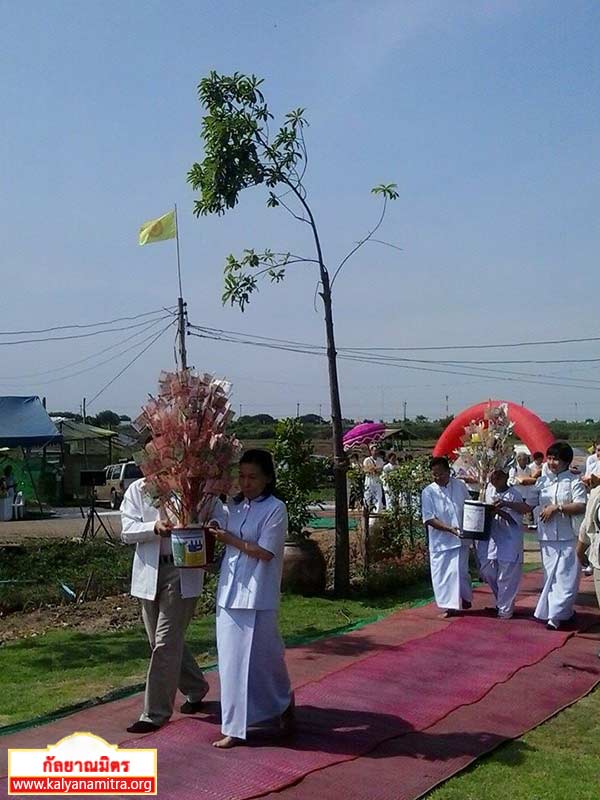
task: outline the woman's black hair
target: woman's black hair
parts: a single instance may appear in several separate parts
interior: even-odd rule
[[[431,457],[429,464],[429,468],[432,469],[436,466],[443,466],[446,470],[450,471],[450,467],[448,459],[444,456],[439,456],[437,457]]]
[[[561,441],[557,441],[548,447],[546,452],[546,456],[552,456],[557,458],[561,461],[569,466],[573,460],[574,454],[572,447],[566,442]]]
[[[250,464],[258,466],[268,480],[268,482],[263,491],[261,496],[265,498],[275,494],[276,490],[276,480],[274,464],[271,453],[265,450],[259,449],[249,449],[243,453],[239,461],[239,465]],[[233,498],[237,504],[242,501],[245,496],[241,492]]]

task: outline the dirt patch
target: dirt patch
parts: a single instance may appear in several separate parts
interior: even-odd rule
[[[94,633],[127,629],[140,622],[139,601],[126,594],[76,604],[49,606],[29,612],[17,612],[0,616],[0,643],[36,636],[42,636],[49,630],[66,628],[84,633]]]

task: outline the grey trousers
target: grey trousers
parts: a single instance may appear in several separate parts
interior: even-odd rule
[[[185,633],[194,612],[198,598],[181,598],[179,570],[170,564],[161,564],[159,568],[157,592],[155,600],[142,600],[142,617],[152,651],[146,681],[144,709],[140,719],[160,726],[168,721],[172,714],[177,687],[192,702],[198,702],[206,693],[207,683],[193,656],[185,643]]]

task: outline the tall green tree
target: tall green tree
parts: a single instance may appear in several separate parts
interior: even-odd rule
[[[398,197],[395,184],[381,184],[371,190],[383,203],[377,224],[354,245],[341,262],[330,267],[325,263],[321,237],[304,182],[308,161],[308,156],[304,132],[308,123],[302,107],[285,114],[283,125],[272,131],[268,122],[274,119],[260,87],[264,81],[253,75],[220,75],[213,71],[198,84],[199,98],[206,112],[202,124],[204,159],[199,163],[194,163],[188,174],[188,181],[199,195],[194,208],[196,216],[211,214],[221,215],[237,205],[241,191],[251,186],[264,185],[267,191],[267,206],[284,210],[308,229],[313,251],[311,255],[250,249],[244,250],[241,256],[229,255],[225,263],[223,302],[238,306],[243,311],[262,278],[277,283],[283,280],[287,269],[296,265],[312,265],[318,272],[318,292],[323,302],[332,422],[336,510],[336,551],[334,584],[338,594],[349,589],[349,548],[346,475],[347,465],[342,442],[342,419],[333,318],[332,288],[341,270],[351,257],[374,236],[384,219],[388,202]]]

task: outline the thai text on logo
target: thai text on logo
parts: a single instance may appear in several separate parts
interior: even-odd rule
[[[50,795],[157,795],[157,749],[120,748],[91,733],[79,732],[62,739],[55,744],[42,749],[8,749],[8,794],[41,796]]]

